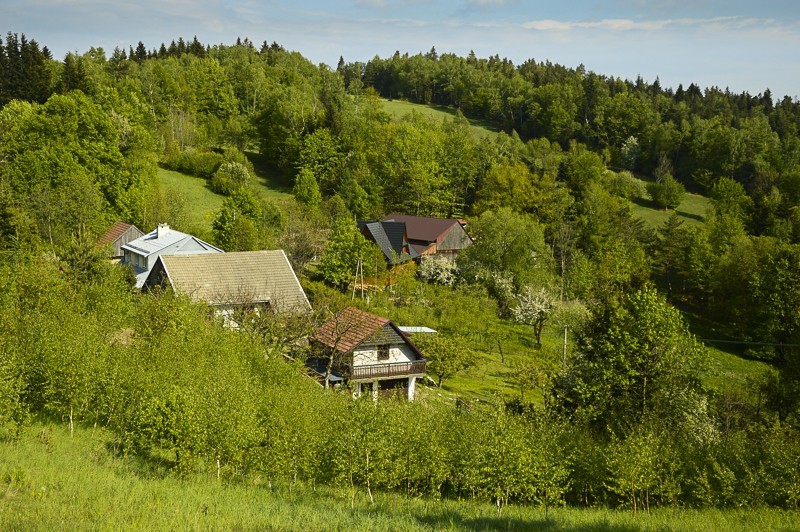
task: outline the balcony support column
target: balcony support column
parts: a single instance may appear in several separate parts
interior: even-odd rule
[[[372,398],[375,403],[378,399],[379,381],[376,380],[372,382]]]
[[[415,387],[416,377],[413,376],[408,378],[408,401],[413,401],[415,393]]]

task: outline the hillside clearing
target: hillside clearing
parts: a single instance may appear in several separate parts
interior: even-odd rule
[[[386,112],[395,119],[399,119],[408,114],[416,112],[438,121],[446,120],[450,120],[457,115],[457,111],[452,107],[440,105],[423,105],[401,100],[394,100],[382,99],[383,107]],[[466,118],[470,124],[470,130],[475,137],[481,138],[496,135],[500,130],[494,123],[488,120],[474,119]]]

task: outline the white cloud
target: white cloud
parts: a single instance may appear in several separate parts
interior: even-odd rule
[[[625,18],[605,19],[594,21],[565,21],[546,19],[529,21],[522,24],[522,28],[540,31],[568,31],[584,29],[597,29],[615,32],[630,31],[655,31],[675,29],[683,27],[692,27],[734,30],[771,28],[780,25],[777,21],[770,19],[732,17],[715,17],[695,19],[689,18],[654,20],[643,20],[639,21]]]

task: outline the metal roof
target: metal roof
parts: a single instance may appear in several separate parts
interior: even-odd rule
[[[181,248],[186,247],[186,244],[193,242],[199,245],[204,251],[192,250],[188,253],[221,252],[224,251],[191,235],[172,229],[168,229],[159,236],[159,229],[155,229],[149,233],[122,246],[122,249],[126,249],[134,252],[140,255],[149,256],[175,244],[181,244],[171,253],[182,253]]]
[[[406,225],[402,222],[385,222],[377,221],[375,222],[359,222],[359,228],[366,228],[366,229],[381,249],[387,260],[392,264],[403,262],[415,258],[419,255],[416,250],[410,247],[406,239]],[[404,247],[408,247],[408,253],[403,251]]]
[[[437,333],[437,331],[431,328],[423,326],[398,326],[398,329],[405,333]]]

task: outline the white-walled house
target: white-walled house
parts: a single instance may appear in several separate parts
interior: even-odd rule
[[[380,390],[403,389],[409,401],[414,399],[416,379],[426,374],[426,361],[421,353],[400,328],[389,320],[353,307],[347,307],[321,326],[312,337],[312,345],[316,347],[317,357],[311,359],[310,364],[321,378],[325,377],[328,363],[333,356],[332,375],[334,381],[347,380],[352,387],[355,395],[370,391],[376,400]]]
[[[123,252],[121,264],[129,264],[133,266],[136,277],[136,287],[141,288],[160,255],[224,253],[224,251],[194,236],[172,229],[166,224],[159,224],[157,228],[141,237],[131,241],[121,246]]]

